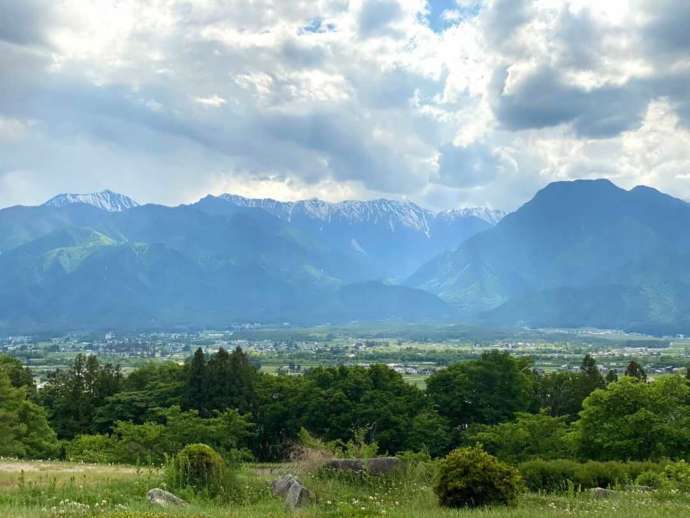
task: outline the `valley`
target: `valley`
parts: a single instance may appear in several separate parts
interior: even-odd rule
[[[384,326],[366,326],[291,328],[255,327],[225,331],[134,333],[77,334],[50,337],[22,336],[0,338],[0,354],[11,355],[30,367],[40,386],[52,370],[67,367],[77,354],[94,354],[103,361],[119,365],[125,373],[151,362],[185,362],[196,349],[200,348],[209,354],[221,348],[232,350],[240,346],[260,370],[270,374],[301,375],[314,367],[387,365],[409,382],[423,387],[425,380],[436,371],[454,363],[477,359],[485,352],[495,350],[530,359],[534,368],[544,372],[576,372],[579,368],[582,357],[588,354],[595,358],[604,376],[610,369],[622,373],[632,359],[641,364],[650,377],[684,372],[690,356],[690,340],[683,337],[655,337],[618,331],[576,330],[517,330],[512,333],[483,330],[484,337],[476,338],[477,331],[454,327],[428,326]]]

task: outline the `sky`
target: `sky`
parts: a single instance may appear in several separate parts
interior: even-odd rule
[[[56,193],[115,190],[143,202],[174,204],[192,202],[207,194],[232,193],[289,200],[317,197],[329,200],[386,198],[409,199],[433,210],[480,205],[512,211],[550,181],[606,177],[621,186],[649,185],[682,198],[690,198],[690,2],[667,0],[24,0],[0,0],[0,206],[41,203]]]

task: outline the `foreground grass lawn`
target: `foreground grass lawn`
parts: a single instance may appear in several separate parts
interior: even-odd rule
[[[242,490],[241,498],[230,505],[194,499],[192,495],[181,495],[192,503],[184,509],[163,511],[148,504],[145,498],[146,491],[162,485],[162,474],[157,470],[128,467],[49,462],[28,462],[0,460],[0,517],[14,518],[104,516],[122,518],[195,517],[273,517],[288,516],[321,517],[355,516],[438,517],[464,516],[520,518],[574,516],[633,517],[690,516],[690,496],[686,495],[631,491],[622,491],[606,498],[596,498],[588,494],[550,495],[524,494],[515,508],[499,508],[469,511],[446,510],[439,507],[428,480],[422,475],[403,479],[367,483],[302,476],[303,482],[317,495],[315,503],[295,513],[286,512],[281,501],[271,496],[269,486],[272,479],[297,467],[286,465],[246,465],[240,474],[238,482]]]

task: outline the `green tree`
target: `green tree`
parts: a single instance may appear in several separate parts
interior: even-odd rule
[[[580,367],[581,379],[581,394],[583,399],[593,391],[597,389],[605,387],[606,383],[597,365],[595,360],[591,355],[587,354],[583,359]]]
[[[647,377],[646,373],[640,364],[633,360],[632,360],[627,367],[625,371],[624,375],[630,377],[637,379],[643,382],[647,382]]]
[[[690,385],[682,376],[663,376],[651,383],[640,383],[638,379],[627,376],[603,389],[596,390],[585,400],[579,421],[575,424],[574,438],[580,457],[596,460],[642,460],[664,458],[686,458],[690,453]]]
[[[449,419],[452,426],[463,428],[472,423],[493,424],[511,420],[517,412],[524,411],[528,408],[533,379],[528,363],[511,357],[508,353],[493,351],[481,354],[480,359],[454,365],[433,374],[427,381],[427,392],[441,415]]]
[[[578,372],[556,372],[535,376],[533,387],[533,410],[547,409],[550,414],[555,417],[563,416],[575,421],[582,407],[582,403],[592,391],[606,386],[606,381],[602,376],[593,357],[586,355],[583,359]]]
[[[554,372],[536,376],[534,384],[534,397],[536,401],[535,405],[537,410],[546,409],[552,417],[566,417],[570,420],[575,420],[581,408],[582,402],[584,398],[582,392],[581,373],[565,372]]]
[[[112,431],[113,424],[117,421],[126,421],[138,424],[154,419],[160,409],[170,407],[181,403],[185,379],[185,372],[183,367],[171,362],[160,364],[151,363],[135,370],[124,379],[122,385],[122,390],[106,398],[103,404],[98,407],[95,418],[95,426],[97,431],[105,433]]]
[[[519,413],[514,421],[493,425],[473,425],[464,436],[464,442],[469,445],[480,444],[486,451],[507,462],[516,463],[536,458],[551,459],[565,458],[573,455],[573,449],[568,436],[569,428],[565,417],[553,417],[544,412],[537,414]]]
[[[444,455],[449,451],[452,440],[452,436],[448,422],[434,410],[429,409],[420,413],[413,418],[410,424],[409,435],[407,439],[406,448],[412,451],[426,451],[433,457],[438,457]]]
[[[618,375],[615,369],[610,369],[607,373],[605,380],[607,385],[614,382],[618,381]]]
[[[230,354],[222,348],[210,358],[206,366],[207,384],[207,395],[206,408],[212,411],[233,408],[243,413],[255,411],[257,399],[255,384],[257,375],[255,366],[251,365],[246,354],[238,347]]]
[[[305,406],[307,379],[303,376],[277,376],[265,374],[259,374],[257,381],[257,389],[258,403],[255,418],[257,432],[253,449],[260,460],[276,460],[286,458],[296,439],[301,426],[303,417],[301,409]]]
[[[206,360],[203,350],[199,347],[195,352],[189,364],[187,378],[184,390],[184,407],[190,409],[194,409],[198,411],[203,415],[207,415],[208,386],[208,382]]]
[[[370,443],[377,442],[382,452],[394,453],[406,449],[412,418],[429,407],[421,390],[404,381],[401,375],[383,365],[374,365],[368,368],[357,367],[317,368],[305,374],[305,382],[300,399],[295,402],[300,425],[326,441],[340,440],[346,442],[354,437],[355,432],[362,429],[368,430],[366,441]]]
[[[102,406],[107,398],[119,391],[122,381],[122,377],[119,368],[109,364],[101,365],[95,356],[86,356],[79,354],[68,369],[57,370],[49,374],[47,385],[39,393],[39,400],[42,406],[47,409],[49,419],[60,438],[72,438],[79,434],[92,433],[98,430],[98,424],[95,419],[98,408]]]
[[[7,374],[12,385],[18,388],[25,387],[28,395],[33,398],[36,394],[36,388],[31,371],[23,365],[21,361],[10,356],[0,354],[0,370],[4,370]]]
[[[30,458],[48,458],[57,454],[58,444],[55,433],[49,426],[44,410],[34,403],[28,400],[26,387],[13,387],[8,374],[0,368],[0,438],[0,456],[12,456]]]

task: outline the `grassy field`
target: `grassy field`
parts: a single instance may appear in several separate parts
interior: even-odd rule
[[[163,511],[148,504],[144,496],[149,488],[162,486],[162,476],[159,471],[125,466],[106,466],[65,463],[0,460],[0,516],[4,518],[104,516],[122,518],[192,517],[196,518],[301,516],[306,517],[364,517],[368,516],[427,517],[474,516],[490,518],[519,518],[571,516],[634,517],[690,516],[690,495],[632,491],[621,491],[605,498],[596,498],[587,493],[556,495],[524,494],[515,508],[497,508],[471,511],[465,510],[448,510],[440,508],[432,491],[429,476],[426,472],[412,473],[394,480],[367,482],[320,478],[303,474],[302,481],[316,494],[316,502],[294,514],[286,511],[281,501],[271,496],[269,486],[271,480],[288,471],[299,471],[299,466],[279,465],[248,465],[243,468],[238,482],[242,490],[242,497],[229,505],[195,499],[192,495],[180,494],[192,503],[184,509]]]

